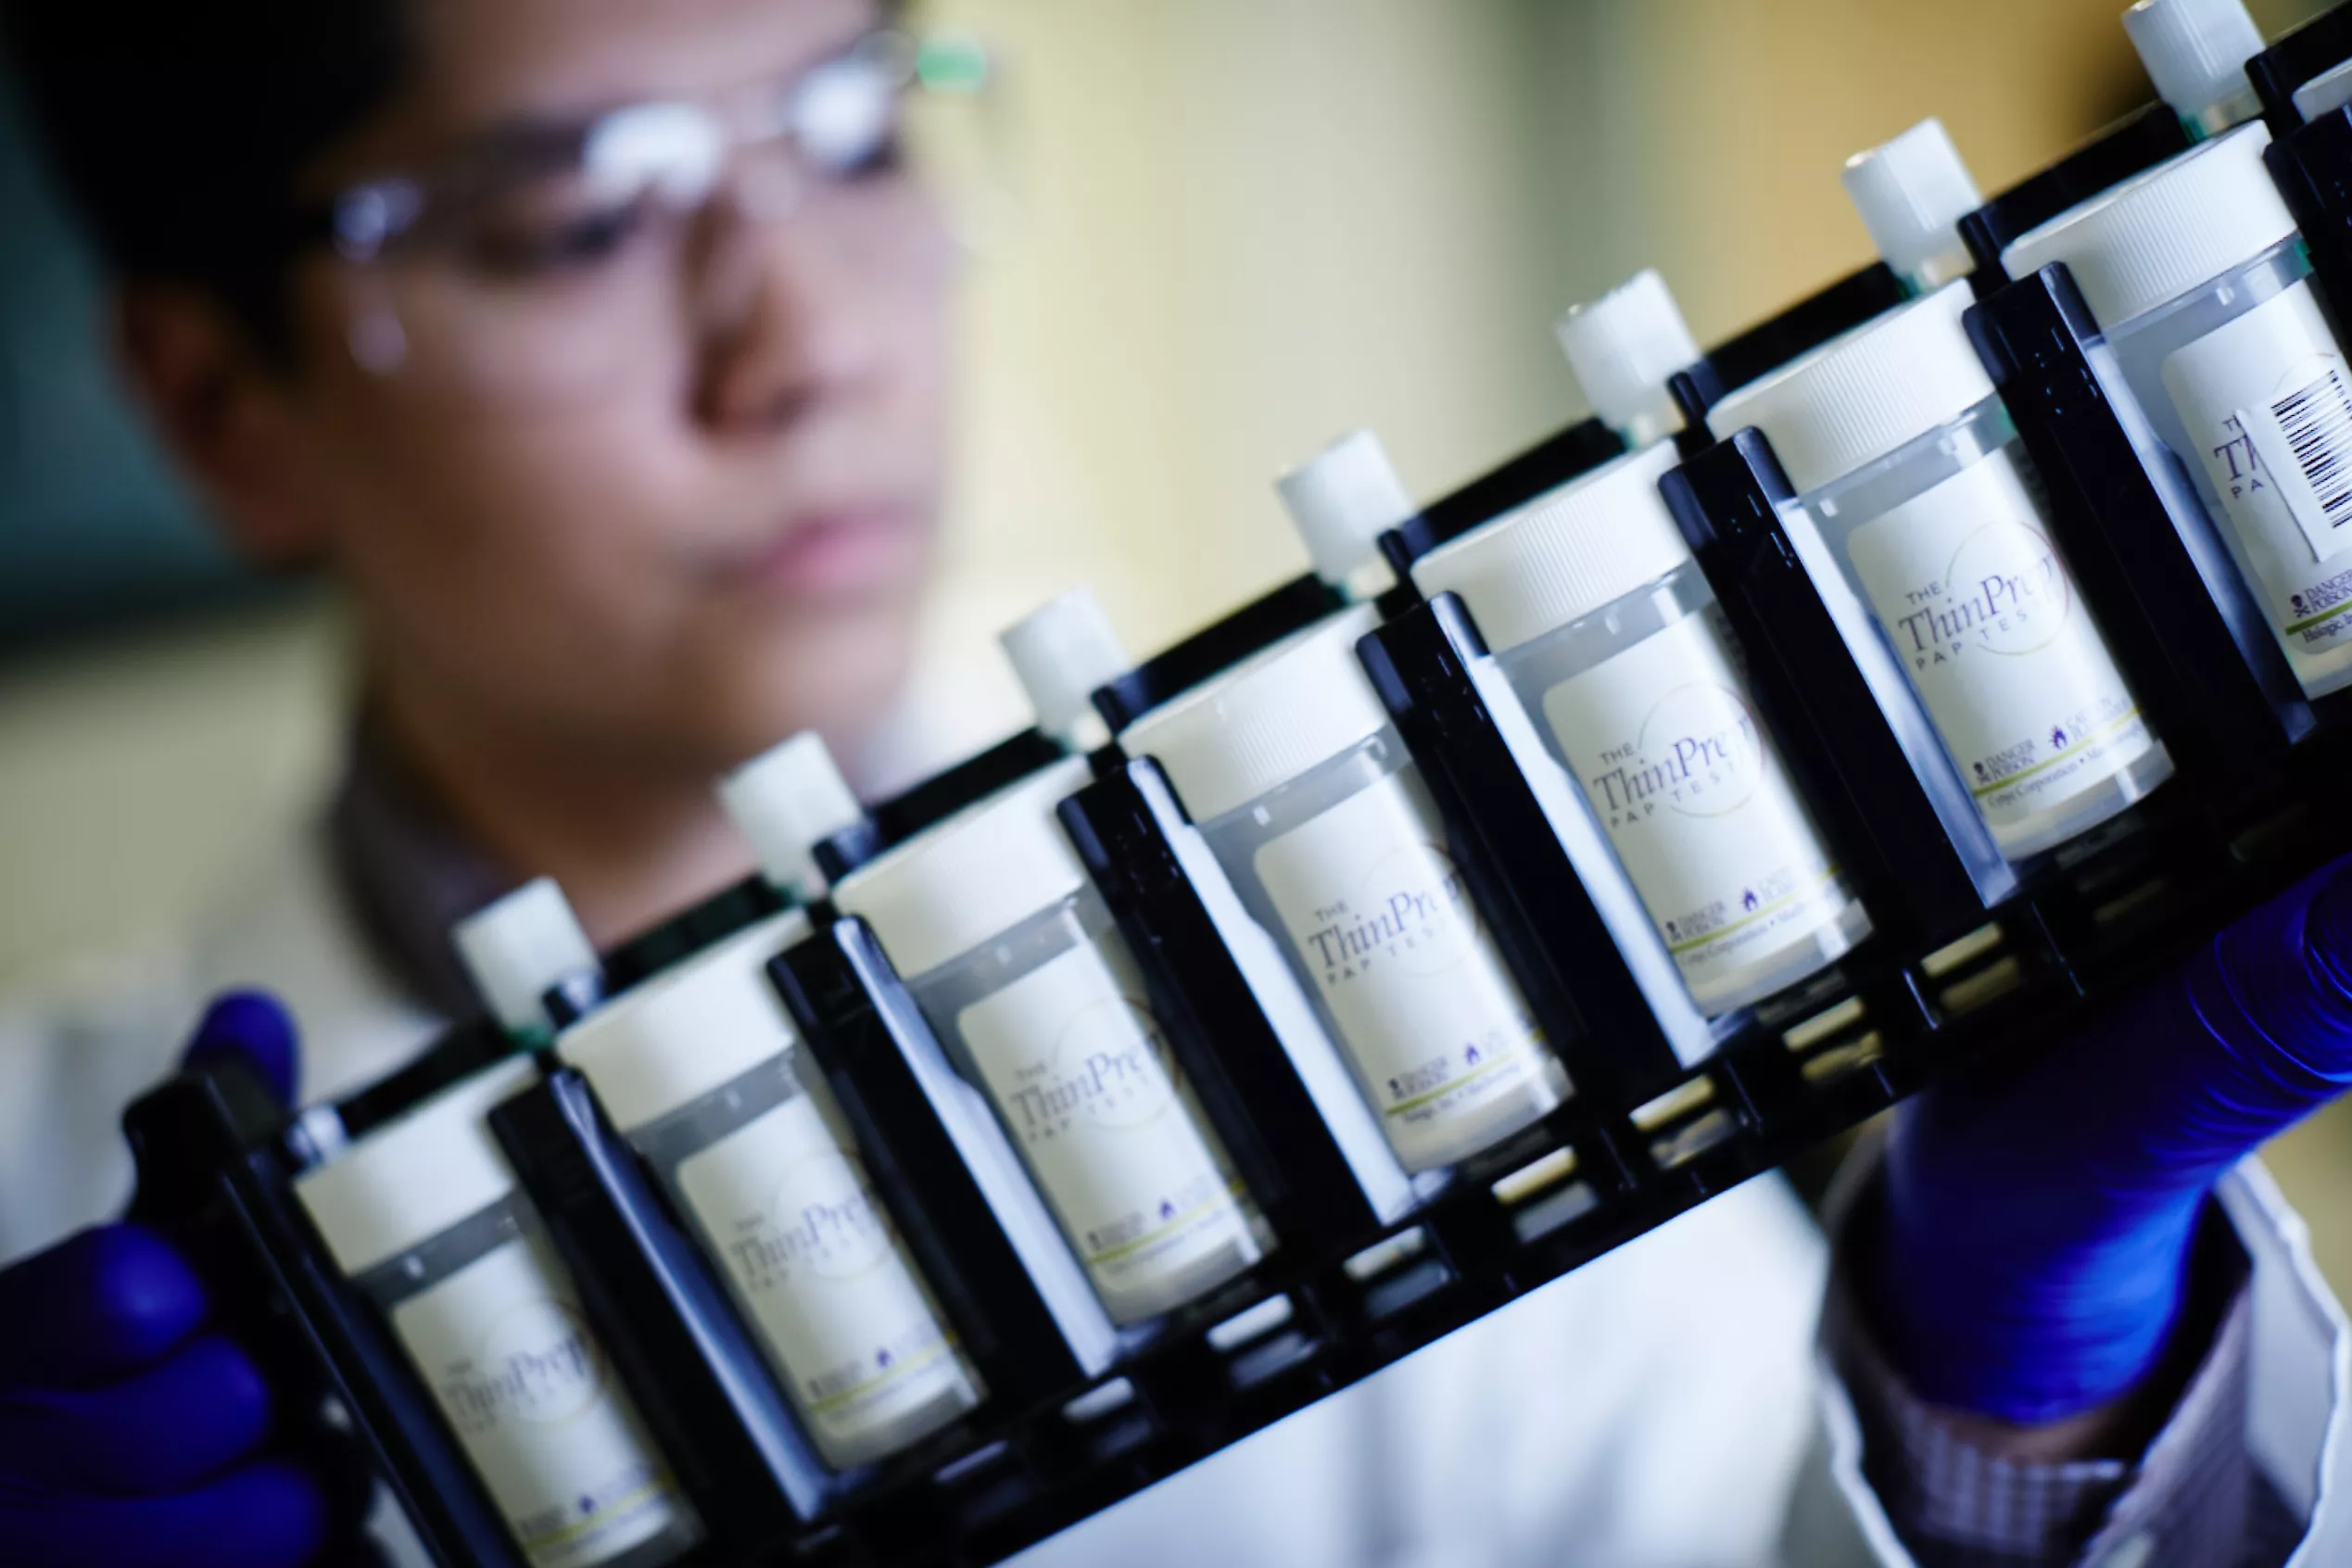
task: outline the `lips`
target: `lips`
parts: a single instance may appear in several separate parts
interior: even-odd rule
[[[722,558],[719,575],[728,587],[793,598],[849,597],[902,586],[922,567],[923,532],[913,512],[896,506],[842,508],[800,514],[771,542]]]

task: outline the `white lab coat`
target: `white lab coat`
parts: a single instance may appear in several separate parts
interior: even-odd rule
[[[1785,1185],[1764,1179],[1718,1199],[1347,1391],[1031,1550],[1026,1568],[1102,1563],[1464,1568],[1576,1562],[1625,1567],[1908,1562],[1858,1475],[1851,1410],[1814,1361],[1812,1336],[1827,1271],[1827,1247]],[[360,945],[317,837],[305,835],[259,865],[182,941],[75,974],[61,994],[0,1015],[0,1259],[12,1258],[120,1210],[132,1181],[117,1122],[126,1103],[169,1071],[206,998],[225,987],[258,986],[285,998],[304,1032],[304,1097],[344,1094],[397,1066],[435,1033],[438,1022],[400,999]],[[2256,1382],[2251,1425],[2257,1454],[2300,1509],[2343,1514],[2319,1479],[2346,1446],[2331,1442],[2346,1384],[2343,1317],[2311,1269],[2300,1228],[2256,1170],[2225,1195],[2256,1263]],[[2352,1562],[2339,1519],[2297,1561]]]

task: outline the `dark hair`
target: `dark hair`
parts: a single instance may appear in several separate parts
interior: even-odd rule
[[[120,276],[194,283],[214,292],[268,342],[283,343],[286,324],[283,287],[294,229],[293,183],[304,163],[381,109],[401,83],[410,63],[402,0],[0,0],[0,37],[32,119],[68,194],[107,262]]]

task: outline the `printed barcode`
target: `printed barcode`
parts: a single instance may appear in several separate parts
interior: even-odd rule
[[[2336,368],[2330,368],[2320,377],[2270,407],[2293,456],[2331,528],[2352,520],[2352,398]]]

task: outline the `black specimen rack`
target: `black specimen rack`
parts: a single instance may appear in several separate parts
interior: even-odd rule
[[[1846,960],[1792,992],[1723,1019],[1701,1019],[1643,958],[1604,845],[1572,784],[1552,766],[1458,601],[1395,594],[1359,654],[1446,818],[1449,849],[1577,1092],[1554,1116],[1452,1171],[1408,1179],[1335,1089],[1310,1014],[1154,761],[1106,749],[1059,815],[1148,984],[1153,1014],[1280,1240],[1263,1263],[1210,1298],[1144,1328],[1109,1333],[987,1116],[975,1116],[909,993],[866,927],[820,904],[768,972],[858,1139],[877,1191],[990,1392],[968,1417],[892,1461],[841,1474],[824,1469],[687,1232],[575,1072],[556,1068],[492,1119],[614,1365],[709,1532],[689,1564],[983,1563],[1012,1553],[1311,1404],[1951,1074],[2003,1074],[2060,1043],[2231,919],[2352,846],[2341,796],[2352,722],[2303,700],[2183,487],[2102,360],[2095,326],[2062,267],[2015,282],[1985,272],[1968,326],[2043,479],[2054,529],[2177,772],[2143,803],[2071,844],[2018,866],[1998,862],[1974,813],[1954,815],[1923,715],[1853,601],[1814,581],[1787,526],[1796,498],[1762,436],[1692,437],[1664,492],[1745,652],[1756,702],[1876,928]],[[289,1186],[322,1148],[317,1113],[290,1119],[234,1068],[177,1077],[130,1111],[144,1217],[194,1247],[234,1324],[269,1345],[296,1401],[337,1404],[441,1564],[524,1568],[491,1504],[379,1313],[337,1275]],[[1114,728],[1334,608],[1327,589],[1303,579],[1152,662],[1097,697]],[[1615,438],[1575,426],[1423,511],[1383,543],[1396,565],[1609,458]],[[1677,386],[1692,407],[1893,303],[1887,279],[1865,272],[1713,354]],[[835,873],[1061,756],[1033,734],[986,752],[826,847]],[[2308,222],[2352,240],[2352,120],[2335,112],[2283,138],[2271,161]],[[785,905],[750,883],[607,957],[614,992]],[[474,1024],[406,1075],[339,1107],[352,1134],[499,1053],[499,1042]],[[2164,138],[2138,120],[2086,152],[2106,181]]]

